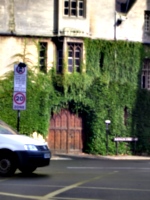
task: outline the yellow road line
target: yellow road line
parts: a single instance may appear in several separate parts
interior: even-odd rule
[[[51,198],[59,194],[69,190],[77,187],[86,183],[91,182],[95,180],[101,179],[101,178],[115,174],[117,172],[114,172],[107,174],[96,177],[83,181],[79,182],[63,188],[50,193],[44,196],[43,197],[41,200],[46,200]]]
[[[70,198],[62,197],[54,197],[51,199],[48,200],[105,200],[103,199],[93,199],[89,198],[91,199],[83,198],[72,198],[68,197]]]

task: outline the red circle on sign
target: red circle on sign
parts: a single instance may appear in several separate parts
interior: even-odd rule
[[[23,74],[25,71],[25,67],[21,67],[17,66],[16,69],[17,73],[19,74]]]
[[[17,92],[14,96],[14,101],[15,103],[20,105],[24,103],[26,99],[25,95],[23,93],[19,92]]]

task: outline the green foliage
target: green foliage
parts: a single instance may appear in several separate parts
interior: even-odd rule
[[[149,91],[143,90],[140,89],[140,82],[143,57],[149,56],[149,47],[138,43],[122,41],[109,41],[85,39],[86,66],[81,66],[85,68],[87,73],[79,73],[75,72],[67,75],[65,65],[64,68],[64,73],[61,75],[56,73],[56,69],[54,68],[46,74],[40,72],[35,75],[31,70],[28,74],[27,99],[27,110],[21,112],[21,123],[20,132],[26,134],[30,134],[35,131],[46,136],[48,132],[49,125],[49,121],[52,112],[58,112],[63,108],[67,108],[73,112],[80,113],[84,116],[85,126],[85,132],[87,136],[87,141],[85,151],[90,153],[99,154],[106,154],[106,139],[105,120],[110,118],[111,122],[109,133],[109,154],[115,154],[115,143],[111,140],[115,137],[138,137],[139,141],[137,145],[137,150],[139,153],[143,152],[150,153],[150,131],[149,127],[150,113],[149,109],[150,95]],[[13,78],[13,74],[9,74],[6,79],[0,80],[0,118],[4,120],[15,127],[16,125],[16,111],[12,110]],[[123,154],[128,153],[132,153],[132,144],[120,143],[119,148],[119,153]],[[127,119],[124,118],[125,107],[127,110]]]

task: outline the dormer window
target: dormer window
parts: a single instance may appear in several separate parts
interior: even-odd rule
[[[64,0],[64,16],[77,17],[83,17],[85,16],[84,5],[84,0]]]

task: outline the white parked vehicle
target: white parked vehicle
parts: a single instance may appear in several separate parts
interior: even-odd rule
[[[41,167],[48,166],[50,162],[51,154],[46,143],[39,141],[27,136],[18,134],[15,130],[8,125],[2,121],[0,119],[0,176],[10,176],[14,174],[17,168],[23,173],[32,173],[37,167]]]

